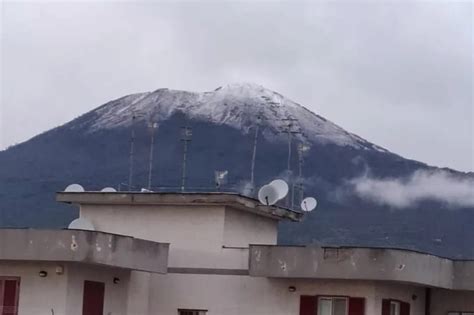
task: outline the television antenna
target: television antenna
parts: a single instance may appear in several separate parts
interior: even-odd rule
[[[259,113],[255,127],[255,132],[254,137],[253,148],[251,164],[250,189],[252,194],[255,186],[254,174],[257,146],[259,128],[262,121],[262,113]]]
[[[317,200],[313,197],[308,197],[304,199],[303,200],[301,203],[301,209],[306,212],[308,212],[312,211],[316,208],[317,204]]]
[[[260,202],[261,203],[268,206],[269,205],[274,205],[279,199],[279,193],[276,188],[275,186],[269,185],[265,185],[260,188],[260,189],[258,193],[258,198]]]
[[[132,111],[131,133],[130,138],[130,142],[129,163],[129,174],[128,185],[130,191],[132,188],[133,181],[134,161],[134,153],[135,133],[135,124],[136,116],[134,111]]]
[[[217,171],[216,169],[215,174],[215,184],[218,191],[221,187],[221,186],[226,184],[227,182],[228,172],[227,170],[221,171]]]
[[[86,191],[84,189],[81,185],[77,184],[70,184],[65,188],[64,192],[82,192]]]
[[[299,197],[300,203],[303,199],[304,194],[303,175],[304,156],[311,148],[311,147],[308,143],[302,142],[301,141],[298,145],[297,149],[298,155],[298,183]]]
[[[292,182],[291,160],[292,154],[292,140],[293,136],[297,134],[301,134],[301,132],[298,127],[296,131],[295,126],[297,127],[295,123],[295,122],[299,121],[295,118],[290,116],[290,117],[281,120],[287,123],[287,125],[283,128],[281,132],[286,133],[288,136],[288,148],[287,169],[289,178]],[[290,206],[290,202],[289,198],[287,198],[286,203],[287,206]],[[295,207],[294,206],[294,201],[292,197],[291,203],[291,208]],[[293,197],[294,191],[294,187],[292,187],[292,195]]]
[[[152,180],[153,155],[154,151],[154,139],[155,131],[158,127],[158,123],[153,121],[153,119],[151,119],[148,126],[149,127],[150,135],[150,146],[149,159],[148,178],[148,190],[152,189],[151,188]]]
[[[101,192],[106,192],[108,193],[113,192],[117,192],[117,190],[115,188],[111,187],[106,187],[102,189]]]
[[[287,195],[289,191],[289,187],[287,183],[284,180],[280,179],[276,179],[276,180],[271,181],[269,185],[274,187],[276,190],[278,194],[278,200],[284,199]]]
[[[192,136],[192,128],[188,126],[185,126],[181,128],[181,140],[183,143],[183,156],[182,167],[181,186],[181,190],[183,193],[185,189],[186,179],[186,168],[187,156],[188,144],[191,140]]]
[[[74,220],[69,224],[68,229],[81,230],[87,230],[94,231],[95,229],[95,228],[91,222],[83,218],[78,218]]]

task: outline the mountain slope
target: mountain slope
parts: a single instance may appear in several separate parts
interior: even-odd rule
[[[288,127],[290,118],[293,125],[290,130],[302,132],[293,137],[291,168],[296,171],[298,166],[297,144],[303,142],[312,146],[305,155],[303,173],[306,195],[315,195],[319,201],[318,210],[307,216],[302,224],[284,223],[280,229],[280,243],[313,243],[402,247],[422,250],[453,257],[474,257],[474,249],[471,244],[474,239],[474,213],[472,208],[450,206],[434,200],[426,200],[401,210],[378,204],[354,194],[349,184],[354,178],[369,174],[375,178],[409,177],[416,171],[438,171],[425,164],[403,158],[348,132],[277,93],[253,84],[233,84],[208,92],[200,93],[162,89],[147,93],[134,94],[110,102],[66,124],[0,153],[0,224],[11,226],[64,226],[77,215],[72,209],[54,202],[54,192],[75,181],[92,190],[127,182],[129,165],[130,136],[132,124],[135,132],[135,163],[134,182],[137,188],[146,187],[150,137],[148,127],[150,119],[157,122],[153,184],[156,190],[177,190],[180,184],[182,145],[180,138],[181,127],[187,125],[193,128],[192,140],[189,145],[187,189],[214,190],[214,170],[229,170],[229,183],[223,189],[241,191],[249,179],[254,129],[260,116],[261,122],[256,160],[256,185],[261,185],[275,177],[287,177],[288,136],[280,131]],[[464,177],[473,175],[450,171],[455,176]]]

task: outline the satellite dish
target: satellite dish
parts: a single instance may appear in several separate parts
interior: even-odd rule
[[[154,191],[145,188],[141,188],[141,191],[139,192],[146,193],[150,193]]]
[[[111,187],[106,187],[102,189],[101,192],[116,192],[116,189]]]
[[[65,190],[63,191],[68,192],[83,192],[85,191],[83,187],[81,185],[77,184],[72,184],[68,186],[67,186]]]
[[[275,186],[269,185],[265,185],[260,188],[260,189],[258,193],[258,198],[261,203],[265,205],[274,205],[279,199],[279,194]]]
[[[78,218],[74,220],[69,224],[68,229],[85,230],[89,230],[94,231],[95,229],[91,222],[83,218]]]
[[[317,201],[315,198],[311,197],[308,197],[304,199],[301,204],[301,209],[306,212],[309,212],[315,209],[317,205]]]
[[[288,195],[289,187],[288,185],[284,180],[280,179],[275,179],[277,180],[273,180],[269,185],[273,186],[276,190],[278,193],[278,200],[280,200],[286,197],[287,193]]]

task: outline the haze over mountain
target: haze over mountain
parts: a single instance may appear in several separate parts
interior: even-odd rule
[[[155,135],[153,184],[154,190],[176,191],[180,184],[182,149],[180,134],[182,126],[192,126],[193,134],[189,147],[187,190],[214,190],[214,170],[229,170],[229,182],[222,190],[243,191],[249,181],[253,139],[256,125],[261,119],[256,160],[256,184],[259,186],[277,177],[287,178],[288,135],[283,132],[291,120],[293,133],[291,167],[295,175],[298,167],[297,145],[302,142],[311,146],[304,155],[303,176],[305,195],[315,195],[320,203],[317,210],[307,215],[301,224],[283,223],[280,228],[280,242],[296,244],[318,243],[336,245],[387,246],[408,248],[431,252],[439,255],[462,258],[474,257],[474,175],[447,169],[440,169],[399,156],[346,131],[328,120],[275,92],[255,84],[244,83],[227,85],[208,92],[200,93],[165,89],[129,95],[110,102],[69,122],[0,153],[0,226],[65,227],[77,214],[73,209],[55,202],[53,193],[74,182],[80,183],[88,190],[99,190],[106,186],[116,187],[128,179],[131,125],[135,131],[134,189],[146,188],[150,137],[148,125],[151,121],[159,123]]]

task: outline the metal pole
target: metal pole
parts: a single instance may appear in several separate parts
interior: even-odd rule
[[[288,157],[287,168],[290,184],[291,194],[291,207],[293,207],[294,195],[294,185],[292,176],[291,171],[291,141],[292,137],[291,130],[291,122],[288,127]],[[288,197],[287,199],[287,206],[289,206],[290,205],[290,201]]]
[[[181,190],[183,193],[185,189],[186,179],[186,168],[187,158],[188,142],[191,141],[192,134],[192,130],[191,128],[186,126],[182,128],[182,136],[181,140],[184,142],[183,145],[183,160],[182,167],[181,186]]]
[[[148,190],[151,190],[152,178],[153,157],[154,149],[154,130],[156,127],[156,123],[154,123],[152,122],[150,126],[151,137],[150,142],[149,162],[148,184]]]
[[[291,186],[291,209],[294,209],[295,193],[295,183],[293,182]]]
[[[302,147],[299,151],[298,149],[299,166],[299,170],[298,174],[299,182],[299,202],[302,202],[303,198],[303,190],[302,173],[303,155],[303,151]]]
[[[183,158],[182,171],[181,190],[183,193],[185,189],[186,177],[186,168],[187,150],[187,145],[188,141],[187,140],[183,140],[184,144],[183,151]]]
[[[301,141],[298,145],[298,180],[299,198],[299,202],[303,201],[304,195],[303,174],[304,157],[304,153],[310,149],[310,148],[309,144],[302,142]]]
[[[131,191],[132,189],[133,180],[134,162],[134,150],[135,132],[134,128],[135,120],[135,115],[133,112],[132,117],[131,134],[130,146],[129,163],[129,173],[128,186],[128,190]]]
[[[289,174],[291,170],[291,144],[292,140],[291,131],[291,124],[289,125],[288,136],[288,155],[287,168]]]
[[[252,159],[251,164],[251,178],[250,180],[251,184],[251,188],[252,192],[253,192],[255,185],[254,175],[255,165],[256,156],[257,144],[259,128],[259,122],[260,118],[259,116],[258,121],[255,130],[254,140],[253,147]]]
[[[291,166],[292,144],[292,134],[298,134],[302,132],[298,131],[292,131],[293,127],[293,121],[297,121],[297,119],[289,117],[291,118],[282,119],[288,122],[288,123],[287,127],[283,130],[284,133],[288,133],[288,158],[287,163],[288,179],[290,182],[290,192],[286,198],[286,206],[289,207],[293,207],[294,203],[294,188],[293,177],[291,171]]]

